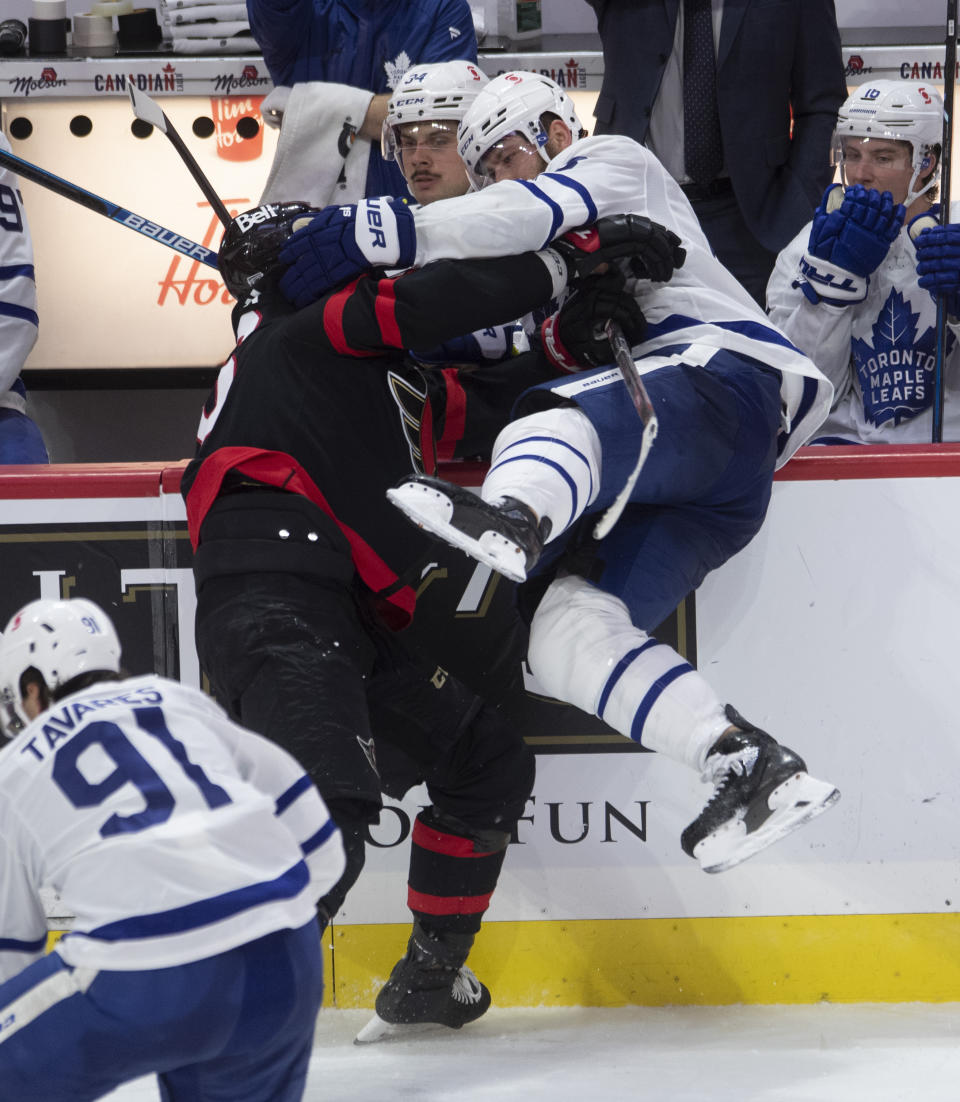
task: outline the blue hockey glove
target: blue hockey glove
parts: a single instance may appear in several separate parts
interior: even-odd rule
[[[363,200],[355,205],[333,206],[325,208],[303,229],[292,235],[280,254],[280,261],[289,266],[279,282],[282,293],[298,309],[315,301],[330,290],[372,268],[404,268],[412,265],[416,251],[416,237],[413,213],[402,201],[387,196]]]
[[[893,204],[892,194],[856,186],[844,190],[839,183],[828,188],[814,216],[807,248],[800,261],[801,277],[796,284],[812,302],[822,301],[834,305],[847,305],[862,301],[866,296],[870,275],[882,262],[903,224],[905,209],[902,204]]]
[[[915,240],[917,263],[918,283],[935,298],[942,297],[949,315],[960,318],[960,224],[926,226],[920,231]]]

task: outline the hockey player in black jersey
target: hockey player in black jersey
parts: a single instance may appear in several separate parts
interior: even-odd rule
[[[424,780],[432,803],[414,823],[407,898],[415,921],[401,976],[378,1001],[378,1012],[392,1022],[437,1022],[456,1028],[485,1012],[491,995],[464,965],[499,875],[507,843],[533,787],[534,757],[508,721],[448,670],[443,639],[437,639],[430,662],[394,633],[413,617],[418,566],[437,549],[386,502],[385,491],[407,472],[434,470],[437,439],[469,455],[486,431],[471,415],[503,420],[510,406],[484,373],[465,373],[458,385],[457,431],[451,434],[443,406],[452,384],[442,371],[424,373],[408,365],[403,348],[433,345],[486,325],[505,322],[556,296],[566,282],[566,262],[553,251],[479,262],[443,262],[393,278],[362,277],[296,312],[275,292],[272,268],[277,252],[305,209],[289,203],[243,214],[226,233],[220,255],[221,272],[238,301],[234,317],[238,342],[203,410],[196,453],[183,478],[197,589],[197,650],[213,691],[232,716],[287,748],[307,768],[340,827],[348,856],[347,872],[321,903],[321,921],[335,914],[362,868],[365,826],[378,818],[382,791],[395,797]],[[553,370],[534,352],[526,370],[544,374]],[[520,357],[507,366],[523,371]]]

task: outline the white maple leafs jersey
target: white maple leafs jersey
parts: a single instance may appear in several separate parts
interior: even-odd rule
[[[800,259],[808,244],[812,222],[781,252],[768,286],[768,305],[771,317],[799,348],[805,349],[836,387],[834,407],[818,431],[818,438],[828,437],[858,443],[921,443],[932,441],[932,410],[936,356],[936,304],[929,293],[917,285],[915,246],[905,225],[877,270],[870,276],[866,299],[849,307],[810,302],[794,284],[797,279]],[[957,347],[960,325],[948,326],[944,397],[943,440],[960,441],[960,352]],[[960,202],[951,205],[951,222],[960,221]]]
[[[27,357],[35,344],[38,333],[38,321],[33,249],[31,234],[23,209],[16,177],[0,165],[0,406],[25,412],[25,401],[19,390],[12,390]],[[0,131],[0,149],[10,153],[11,148],[7,138]]]
[[[299,928],[315,918],[315,903],[341,876],[344,866],[342,841],[319,794],[297,761],[279,747],[231,722],[213,700],[198,691],[155,675],[103,682],[58,701],[0,751],[0,983],[43,954],[47,928],[41,893],[55,892],[75,920],[56,948],[67,964],[113,970],[159,969],[212,956],[280,929]]]
[[[552,160],[534,180],[503,181],[466,196],[435,202],[414,212],[417,237],[416,265],[443,258],[500,256],[543,248],[558,236],[609,215],[629,213],[644,215],[677,233],[687,254],[684,265],[665,283],[637,281],[635,293],[649,325],[645,340],[634,352],[644,355],[670,345],[695,344],[732,350],[778,368],[783,376],[784,429],[780,441],[779,466],[809,437],[826,415],[832,400],[832,386],[808,357],[801,354],[714,256],[686,196],[655,156],[634,140],[620,135],[602,135],[576,141]]]

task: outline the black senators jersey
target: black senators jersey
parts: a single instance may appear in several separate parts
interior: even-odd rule
[[[241,481],[292,491],[309,498],[334,520],[350,545],[355,565],[374,592],[387,588],[432,546],[386,500],[384,491],[413,470],[435,470],[436,459],[480,453],[507,418],[513,396],[551,374],[537,353],[499,364],[495,376],[483,377],[488,368],[418,369],[408,362],[404,349],[432,346],[487,325],[505,323],[554,298],[562,281],[554,254],[529,253],[514,257],[479,261],[442,261],[391,279],[364,276],[298,312],[273,296],[253,294],[235,313],[238,345],[222,369],[199,422],[197,455],[185,471],[182,486],[193,545],[200,543],[202,523],[214,500]]]

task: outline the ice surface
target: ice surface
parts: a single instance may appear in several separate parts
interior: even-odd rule
[[[495,1102],[598,1102],[926,1102],[958,1102],[960,1091],[960,1003],[730,1007],[493,1009],[480,1020],[458,1032],[446,1030],[365,1046],[354,1046],[353,1037],[371,1016],[369,1011],[326,1010],[321,1013],[305,1102]],[[108,1095],[110,1102],[158,1102],[158,1090],[151,1080],[137,1080]]]

